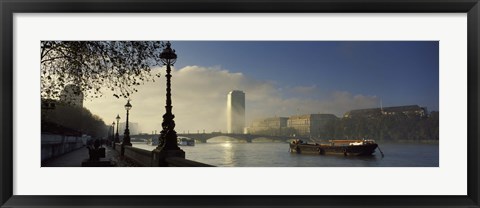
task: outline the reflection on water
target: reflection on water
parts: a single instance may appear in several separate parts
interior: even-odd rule
[[[223,152],[223,158],[225,162],[224,163],[225,166],[235,166],[234,157],[235,159],[235,153],[232,149],[232,145],[233,146],[231,142],[224,142],[226,143],[221,143],[221,145]]]
[[[438,144],[380,144],[382,151],[386,154],[383,159],[378,151],[371,156],[354,156],[332,155],[309,155],[289,153],[288,148],[288,143],[269,142],[255,143],[257,142],[250,143],[227,141],[228,142],[206,143],[196,143],[196,146],[184,146],[180,147],[187,153],[185,158],[217,166],[228,167],[439,167],[439,155]],[[135,143],[134,146],[152,151],[155,147],[150,145]]]

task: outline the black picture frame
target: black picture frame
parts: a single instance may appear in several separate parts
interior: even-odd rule
[[[480,5],[478,0],[381,0],[257,0],[253,1],[243,0],[145,0],[141,1],[129,0],[89,0],[85,1],[31,0],[0,0],[1,18],[1,50],[0,61],[1,65],[0,104],[1,123],[0,132],[1,137],[0,148],[0,201],[1,207],[159,207],[374,207],[480,207],[479,180],[479,131],[478,127],[479,59],[479,21]],[[468,174],[468,194],[464,196],[307,196],[37,196],[13,195],[13,136],[13,77],[13,13],[66,13],[155,13],[159,12],[168,13],[200,13],[204,12],[223,13],[313,13],[321,12],[340,13],[467,13],[468,23]],[[287,189],[289,185],[285,180],[285,186]]]

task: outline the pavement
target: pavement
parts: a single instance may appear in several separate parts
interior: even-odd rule
[[[81,167],[82,161],[89,158],[88,150],[86,146],[81,148],[80,148],[71,152],[64,154],[54,158],[49,159],[43,162],[42,163],[42,167]],[[113,161],[116,167],[136,167],[135,163],[124,158],[119,155],[121,154],[110,147],[103,145],[106,149],[106,155],[105,159]]]

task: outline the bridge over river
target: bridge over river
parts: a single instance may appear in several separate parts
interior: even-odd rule
[[[301,139],[308,142],[308,138],[287,136],[277,136],[263,135],[243,134],[239,134],[217,133],[207,133],[187,134],[177,133],[178,136],[182,137],[186,137],[194,139],[198,142],[202,143],[206,143],[207,141],[216,137],[227,137],[242,141],[245,141],[249,143],[256,141],[259,141],[267,139],[268,140],[284,142],[288,142],[295,139]],[[132,141],[143,139],[147,139],[158,138],[160,134],[142,134],[140,135],[131,135]]]

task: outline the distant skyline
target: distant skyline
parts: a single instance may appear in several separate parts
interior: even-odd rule
[[[380,107],[380,101],[383,106],[419,105],[431,111],[439,111],[439,46],[438,41],[170,41],[178,56],[173,72],[172,84],[173,102],[177,132],[188,131],[226,131],[226,100],[228,91],[240,90],[245,92],[246,112],[247,127],[252,120],[261,117],[286,116],[308,113],[331,113],[341,117],[347,110]],[[137,122],[146,133],[160,129],[165,102],[165,68],[158,67],[153,70],[161,70],[162,77],[155,82],[146,84],[140,87],[138,92],[131,96],[132,102],[131,121]],[[94,113],[100,116],[108,124],[119,113],[124,114],[123,106],[127,101],[115,98],[106,93],[106,98],[85,101],[84,105]]]

